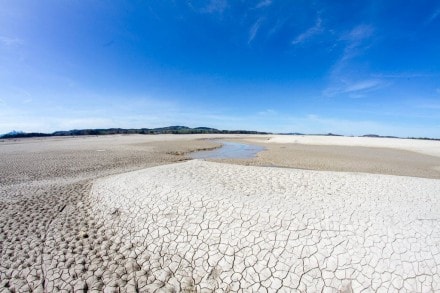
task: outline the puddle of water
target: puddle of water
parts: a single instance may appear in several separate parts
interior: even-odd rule
[[[205,151],[199,151],[191,153],[190,157],[194,159],[243,159],[252,158],[256,156],[258,152],[262,151],[266,148],[259,146],[240,143],[220,141],[215,141],[222,144],[222,147],[213,150]]]

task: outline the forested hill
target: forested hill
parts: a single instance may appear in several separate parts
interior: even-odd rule
[[[168,127],[154,128],[126,129],[120,128],[98,129],[88,129],[61,131],[56,131],[52,133],[43,133],[33,132],[29,133],[18,131],[14,131],[0,136],[0,138],[12,138],[35,137],[65,136],[97,135],[127,134],[268,134],[270,133],[263,132],[244,130],[219,130],[214,128],[204,127],[200,127],[192,128],[184,126],[170,126]]]

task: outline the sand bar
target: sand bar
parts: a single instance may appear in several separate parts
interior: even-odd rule
[[[239,139],[235,138],[234,141],[256,144],[265,147],[265,151],[259,153],[256,158],[248,160],[215,160],[223,162],[250,165],[287,167],[303,169],[333,171],[360,172],[440,179],[440,158],[438,154],[440,150],[440,141],[432,141],[401,139],[379,138],[335,137],[312,136],[262,136],[258,137],[243,137]]]
[[[384,148],[399,149],[427,154],[427,155],[440,157],[440,141],[429,140],[411,139],[387,138],[363,137],[324,136],[301,135],[279,135],[275,136],[271,136],[267,141],[269,143],[291,143],[311,145],[322,145],[345,146],[373,147],[378,148]]]

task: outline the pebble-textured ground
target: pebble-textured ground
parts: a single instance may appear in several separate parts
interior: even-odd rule
[[[440,290],[440,180],[395,176],[239,166],[194,160],[183,163],[156,167],[99,179],[93,185],[90,198],[95,224],[111,232],[108,236],[89,230],[86,238],[79,230],[77,236],[97,244],[93,246],[72,246],[72,250],[83,249],[85,257],[82,264],[75,263],[71,270],[80,272],[86,268],[91,276],[79,283],[91,289],[94,283],[98,289],[152,292],[156,290],[169,291],[259,291],[358,292],[364,291],[391,292],[431,292]],[[72,274],[57,268],[57,261],[46,270],[47,278],[72,283]],[[60,249],[55,249],[52,259],[76,262]],[[54,239],[52,245],[70,245],[63,240]]]

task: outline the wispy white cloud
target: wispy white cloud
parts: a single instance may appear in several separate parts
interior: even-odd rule
[[[353,92],[369,90],[376,88],[382,84],[382,82],[378,80],[365,80],[363,81],[357,82],[349,85],[345,88],[345,92]]]
[[[272,4],[272,0],[264,0],[260,1],[257,5],[256,8],[261,8],[269,6]]]
[[[428,25],[437,19],[440,15],[440,8],[435,11],[428,17],[424,23],[426,25]]]
[[[221,14],[229,7],[228,0],[218,0],[200,1],[201,3],[197,2],[199,1],[194,1],[195,3],[191,0],[187,1],[185,1],[186,5],[192,10],[197,13],[208,14],[212,14],[217,13]],[[160,19],[160,16],[156,16],[157,19]]]
[[[228,3],[227,0],[212,0],[208,3],[209,4],[200,10],[203,13],[223,13],[226,9],[228,7]]]
[[[427,77],[431,77],[434,75],[430,73],[425,73],[421,72],[417,73],[418,72],[403,72],[401,73],[385,73],[387,74],[380,73],[376,74],[372,74],[373,77],[382,78],[388,78],[405,79],[418,78]]]
[[[278,32],[279,30],[283,28],[283,26],[287,23],[288,19],[286,18],[278,18],[274,24],[271,27],[268,31],[267,35],[270,37],[271,36]]]
[[[21,45],[25,42],[23,40],[15,37],[0,36],[0,44],[1,44],[8,47]]]
[[[353,98],[358,98],[362,97],[367,93],[372,91],[377,90],[387,85],[387,83],[382,80],[374,79],[365,79],[367,80],[362,80],[354,82],[349,82],[345,81],[341,84],[331,86],[327,88],[323,91],[323,94],[330,97],[342,94],[349,94]]]
[[[162,101],[156,101],[149,99],[136,102],[131,101],[122,108],[109,102],[107,108],[101,108],[97,111],[89,108],[89,105],[82,105],[79,110],[72,111],[66,107],[49,111],[57,113],[49,115],[41,109],[34,110],[29,107],[20,107],[16,104],[13,108],[0,105],[0,133],[6,133],[14,129],[29,132],[35,131],[48,132],[59,130],[89,128],[100,128],[119,127],[126,128],[159,127],[169,125],[185,125],[191,127],[205,126],[221,129],[244,129],[277,132],[326,133],[330,132],[348,135],[360,135],[370,133],[385,135],[440,137],[440,128],[430,127],[420,124],[413,124],[409,127],[378,120],[373,121],[366,119],[346,118],[342,116],[334,117],[311,113],[307,115],[296,115],[284,113],[280,110],[269,108],[259,112],[234,114],[225,114],[225,110],[187,107],[165,103],[161,105]],[[434,103],[430,106],[440,105]]]
[[[89,128],[101,128],[120,127],[125,128],[160,127],[170,125],[185,125],[191,127],[205,126],[223,129],[252,129],[259,130],[260,125],[256,126],[255,121],[244,115],[227,115],[223,109],[208,109],[201,106],[199,107],[183,105],[170,98],[132,97],[126,97],[124,103],[120,104],[120,97],[103,96],[95,93],[90,93],[86,99],[76,100],[77,93],[73,93],[62,102],[57,98],[50,99],[46,98],[34,98],[32,104],[23,104],[24,100],[5,100],[14,102],[3,104],[0,100],[0,133],[6,133],[14,129],[29,132],[52,132],[58,130]]]
[[[389,134],[389,131],[383,129],[384,127],[378,123],[366,120],[356,120],[339,118],[329,117],[324,117],[312,113],[304,116],[294,117],[287,118],[285,125],[289,128],[282,131],[289,132],[297,132],[309,134],[316,134],[333,133],[347,135],[362,135],[368,133],[385,134]]]
[[[368,46],[365,45],[365,40],[369,39],[373,36],[374,30],[371,25],[359,25],[347,33],[343,34],[339,40],[346,42],[346,44],[341,61],[342,62],[352,58],[356,56],[365,50]]]
[[[374,28],[370,25],[366,25],[362,24],[355,27],[349,31],[341,34],[338,40],[344,46],[341,55],[333,65],[329,74],[329,85],[321,92],[326,96],[334,96],[340,94],[350,94],[350,97],[355,98],[363,97],[365,93],[383,87],[386,83],[383,82],[381,78],[371,79],[370,73],[366,78],[361,75],[358,69],[355,70],[358,76],[358,81],[353,81],[354,77],[350,76],[350,72],[353,72],[352,67],[352,60],[356,57],[364,53],[369,47],[369,42],[374,36]]]
[[[411,99],[411,105],[409,105],[413,108],[417,108],[431,110],[440,110],[440,101],[439,97],[435,96],[429,98],[418,96],[416,96]],[[440,88],[436,88],[435,93],[436,95],[440,95]],[[438,115],[436,115],[437,121],[438,119]]]
[[[257,34],[259,30],[263,20],[263,18],[259,18],[251,27],[249,31],[248,41],[248,45],[249,44],[253,41]]]
[[[440,103],[438,102],[434,102],[430,103],[423,103],[418,105],[417,108],[433,110],[440,110]]]
[[[278,114],[277,111],[276,111],[273,109],[266,109],[257,113],[259,114],[257,115],[264,116],[272,116]]]
[[[314,36],[322,32],[323,31],[322,24],[322,20],[319,16],[316,20],[314,25],[302,33],[297,36],[292,42],[293,45],[301,44]]]
[[[31,95],[31,93],[25,89],[24,88],[14,87],[12,88],[17,95],[15,96],[18,97],[24,97],[26,98],[22,101],[30,99]]]
[[[348,32],[342,35],[340,39],[345,40],[352,42],[358,42],[368,38],[373,35],[374,30],[372,26],[363,24],[355,27]]]

